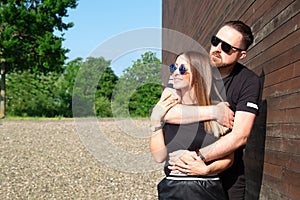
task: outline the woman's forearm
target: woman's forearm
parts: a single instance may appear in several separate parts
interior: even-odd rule
[[[150,131],[150,150],[155,161],[160,163],[165,161],[167,156],[167,150],[164,141],[163,131],[162,129],[155,132]]]

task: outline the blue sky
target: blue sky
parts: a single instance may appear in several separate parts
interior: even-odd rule
[[[70,49],[70,52],[66,55],[70,58],[66,61],[69,61],[79,57],[85,58],[94,54],[91,54],[98,48],[104,48],[103,44],[106,43],[110,45],[117,42],[124,46],[126,41],[119,41],[121,37],[128,41],[128,37],[123,37],[124,35],[132,32],[134,34],[129,34],[129,41],[130,43],[136,30],[151,28],[161,28],[162,24],[162,5],[161,0],[98,0],[94,1],[86,0],[79,0],[77,8],[69,11],[69,17],[65,18],[66,22],[74,22],[75,26],[66,31],[64,36],[65,40],[63,43],[64,48]],[[133,61],[140,57],[144,50],[135,50],[129,49],[125,56],[124,50],[119,56],[117,52],[114,56],[98,55],[103,56],[107,59],[112,60],[112,64],[122,66],[113,70],[120,76],[122,70],[127,67],[132,65]],[[120,49],[115,43],[115,48],[109,50],[112,51]],[[160,38],[152,36],[154,40],[160,40]],[[145,40],[149,37],[142,36]]]

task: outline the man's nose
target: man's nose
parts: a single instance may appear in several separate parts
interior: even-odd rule
[[[218,43],[218,45],[214,47],[215,46],[213,46],[217,51],[221,52],[222,51],[221,44],[223,43],[219,42],[221,43]]]

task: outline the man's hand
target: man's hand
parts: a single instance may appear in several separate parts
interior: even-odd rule
[[[216,108],[214,114],[215,112],[215,118],[219,124],[220,124],[226,127],[231,129],[233,128],[234,120],[234,112],[228,107],[230,106],[228,102],[220,102],[214,107]]]
[[[209,173],[209,169],[205,163],[197,156],[196,152],[184,150],[179,150],[169,154],[170,158],[169,162],[170,166],[168,167],[171,171],[172,174],[178,174],[197,175],[208,175]]]
[[[173,171],[171,173],[175,174],[179,174],[183,172],[184,172],[185,168],[183,167],[181,168],[180,166],[184,166],[187,162],[191,162],[195,160],[194,156],[198,157],[197,156],[196,152],[194,152],[186,150],[178,150],[169,154],[169,169]]]
[[[185,150],[178,150],[176,151],[175,151],[171,153],[169,153],[169,162],[171,165],[176,163],[177,162],[181,162],[181,160],[184,161],[190,161],[194,160],[194,156],[197,156],[196,152]]]

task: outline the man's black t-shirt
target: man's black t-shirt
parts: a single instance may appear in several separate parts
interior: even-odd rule
[[[259,107],[258,109],[259,102],[260,90],[261,86],[260,81],[257,75],[253,72],[244,66],[239,63],[237,63],[234,68],[230,75],[222,79],[218,80],[214,80],[215,85],[225,101],[229,102],[230,108],[233,112],[241,111],[248,112],[258,115]],[[234,162],[232,166],[221,174],[222,181],[225,189],[229,190],[233,187],[240,187],[241,185],[245,185],[245,183],[239,183],[245,181],[238,176],[244,175],[244,171],[243,152],[245,145],[235,151]]]
[[[234,68],[230,75],[220,80],[213,79],[216,85],[218,90],[223,97],[223,99],[229,102],[231,110],[235,112],[238,111],[243,111],[252,113],[258,115],[258,104],[260,92],[260,82],[258,76],[253,72],[244,66],[239,63],[237,63]],[[223,96],[226,95],[226,97]]]

